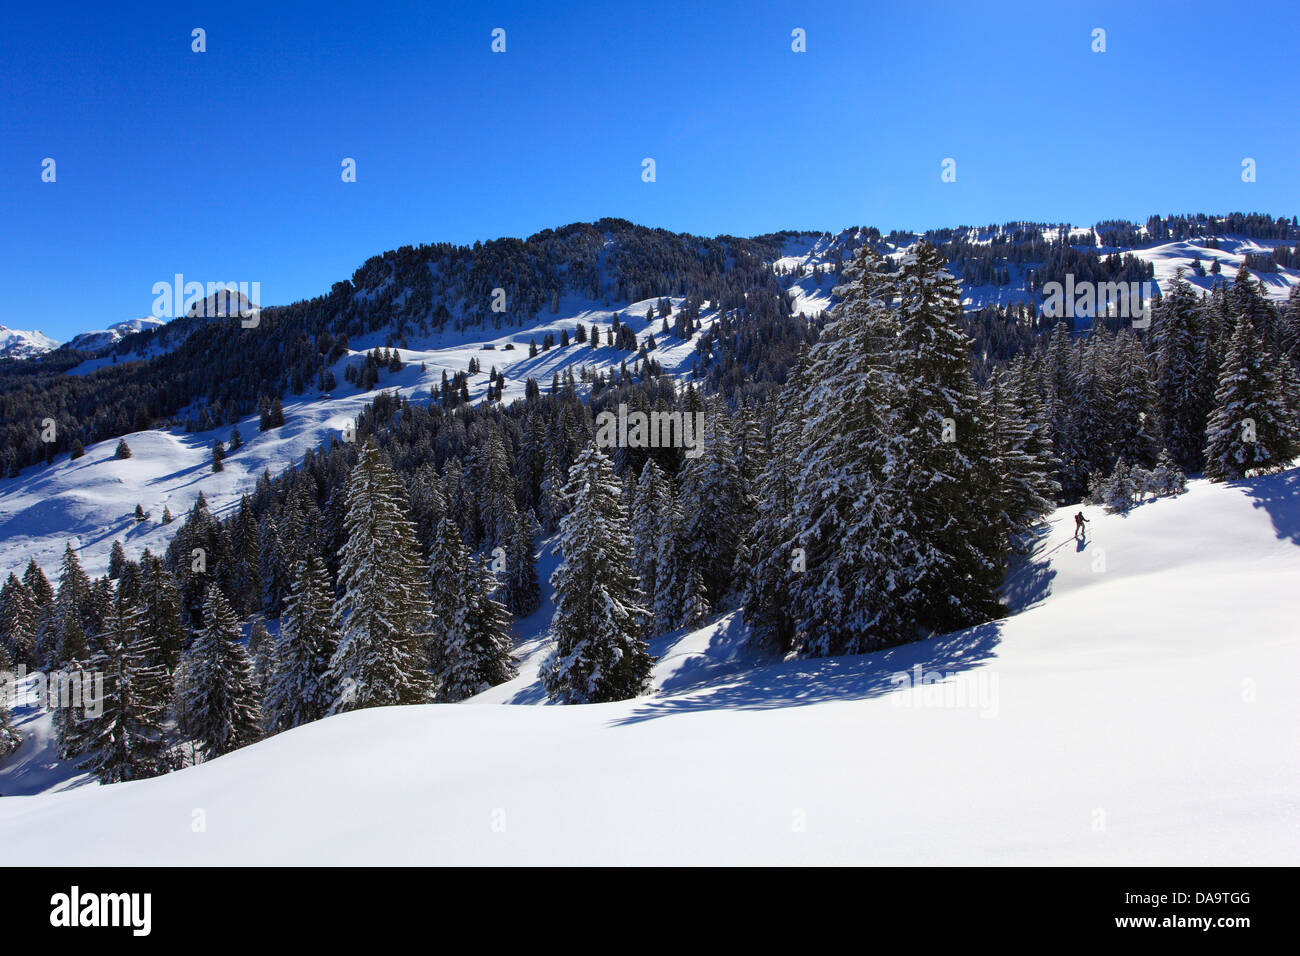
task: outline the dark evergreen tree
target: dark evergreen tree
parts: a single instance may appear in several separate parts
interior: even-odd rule
[[[171,694],[170,680],[165,670],[154,662],[159,658],[158,648],[149,646],[149,637],[142,627],[143,611],[128,600],[117,600],[114,605],[92,667],[104,676],[103,697],[92,713],[88,710],[82,730],[87,746],[87,760],[83,765],[104,784],[147,778],[163,771],[164,722]]]
[[[206,760],[217,757],[254,742],[259,738],[261,721],[251,660],[242,642],[238,620],[218,587],[212,584],[208,590],[203,610],[204,624],[186,655],[177,678],[177,706],[180,730],[193,741]]]
[[[404,490],[372,440],[367,440],[349,477],[345,524],[347,541],[340,556],[339,585],[341,594],[335,603],[333,619],[341,639],[331,662],[330,680],[335,694],[334,712],[374,706],[427,702],[430,695],[430,683],[422,665],[432,610],[422,581],[423,569],[413,529],[407,516]]]
[[[516,521],[507,555],[505,593],[507,606],[515,617],[524,618],[533,613],[540,605],[540,587],[536,566],[535,539],[538,529],[535,517],[531,511]]]
[[[556,591],[556,611],[551,625],[556,643],[555,657],[544,667],[541,678],[552,700],[567,703],[589,703],[621,700],[641,694],[647,688],[653,660],[642,637],[646,616],[630,565],[630,543],[620,501],[620,488],[609,461],[594,444],[585,449],[574,464],[564,493],[572,508],[561,523],[562,562],[550,580]]]
[[[264,711],[267,731],[273,733],[323,718],[334,702],[333,688],[328,677],[330,662],[338,644],[338,635],[331,618],[331,591],[325,566],[314,552],[309,554],[297,563],[292,590],[286,599],[274,664],[266,693]]]
[[[1205,475],[1215,481],[1237,480],[1253,473],[1273,471],[1286,467],[1300,452],[1300,433],[1296,419],[1297,410],[1290,407],[1281,385],[1272,357],[1265,351],[1252,323],[1244,316],[1239,318],[1223,363],[1213,411],[1206,430]]]

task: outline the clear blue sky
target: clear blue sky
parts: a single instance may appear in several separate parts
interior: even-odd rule
[[[223,3],[10,3],[0,38],[0,280],[0,323],[59,337],[150,313],[153,284],[181,271],[188,280],[259,281],[266,305],[320,294],[374,254],[405,244],[496,238],[606,216],[708,235],[875,225],[885,230],[1030,219],[1079,223],[1189,211],[1300,213],[1296,39],[1300,34],[1300,6],[1291,1],[1243,6],[1193,2],[937,2],[517,3]],[[1258,182],[1241,182],[1242,157],[1258,161]],[[494,27],[506,28],[507,53],[489,51]],[[343,157],[357,160],[357,183],[339,179]],[[957,183],[940,182],[940,162],[957,160]],[[806,29],[807,53],[791,52],[791,30]],[[206,29],[207,53],[191,52],[193,27]],[[642,158],[657,162],[657,183],[641,182]],[[1091,52],[1093,27],[1106,29],[1106,53]],[[57,182],[41,182],[43,158],[56,159]]]

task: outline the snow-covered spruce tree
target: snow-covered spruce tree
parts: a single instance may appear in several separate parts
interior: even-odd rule
[[[33,655],[37,666],[46,667],[53,666],[56,635],[54,623],[55,613],[54,590],[34,559],[30,559],[22,579],[28,593],[32,596],[32,605],[34,610]]]
[[[1078,364],[1075,381],[1077,391],[1074,398],[1081,448],[1078,465],[1085,480],[1094,473],[1109,473],[1117,456],[1115,452],[1118,413],[1114,348],[1114,338],[1099,321],[1078,347]]]
[[[120,576],[127,559],[121,540],[115,539],[110,550],[110,554],[108,575],[110,579],[117,580]]]
[[[333,621],[341,637],[328,674],[335,697],[331,713],[376,706],[423,703],[430,699],[430,681],[423,667],[424,649],[432,614],[418,546],[407,513],[402,486],[372,440],[367,439],[349,476],[344,524],[347,539],[340,555],[339,584],[341,593],[334,605]]]
[[[631,539],[633,570],[638,579],[640,590],[649,599],[656,594],[655,572],[657,560],[657,543],[666,514],[670,492],[666,479],[662,471],[653,460],[647,460],[641,471],[634,494],[631,515]]]
[[[682,542],[683,513],[670,492],[664,503],[664,508],[655,544],[655,592],[646,596],[651,611],[649,633],[655,635],[667,633],[684,626],[688,599],[694,596],[693,586],[702,585],[702,578],[698,573],[692,574],[693,568]]]
[[[248,643],[248,648],[253,665],[254,682],[260,702],[264,699],[274,665],[276,650],[275,641],[262,621],[256,621],[251,628]]]
[[[214,585],[209,587],[204,607],[204,626],[194,638],[177,682],[177,709],[181,731],[201,749],[206,760],[222,755],[256,741],[261,734],[261,716],[256,694],[252,663],[241,639],[239,622],[219,588]]]
[[[418,542],[426,553],[432,546],[439,526],[447,511],[447,504],[442,487],[442,480],[432,463],[420,466],[408,479],[408,496],[411,506],[411,516]]]
[[[911,545],[903,537],[886,484],[886,468],[895,452],[884,420],[903,388],[895,380],[892,352],[899,338],[897,315],[888,305],[896,297],[895,278],[874,250],[865,245],[844,271],[844,281],[835,291],[840,301],[818,341],[798,363],[783,396],[772,443],[773,457],[762,477],[763,498],[774,503],[753,529],[755,564],[748,585],[745,617],[779,648],[813,656],[869,650],[895,641],[891,605],[908,586],[901,577],[885,578],[889,569],[901,565],[893,549]]]
[[[1148,467],[1153,465],[1160,449],[1158,400],[1151,367],[1143,348],[1136,338],[1127,331],[1120,331],[1112,345],[1112,367],[1114,378],[1114,453],[1133,464]]]
[[[795,542],[798,531],[790,520],[793,504],[795,466],[802,426],[796,415],[787,412],[776,416],[768,445],[768,456],[756,479],[756,497],[763,501],[749,532],[749,561],[744,570],[744,619],[758,645],[785,651],[794,645],[795,634],[791,598],[796,570],[803,562]],[[802,351],[796,358],[782,403],[805,392],[807,353]],[[654,626],[658,629],[657,605]]]
[[[515,617],[524,618],[533,613],[540,605],[540,584],[536,570],[535,538],[538,528],[534,514],[530,511],[521,517],[516,518],[515,527],[511,536],[507,557],[505,590],[507,607]]]
[[[443,521],[430,561],[435,619],[428,651],[436,688],[436,699],[442,702],[456,702],[510,679],[517,670],[510,652],[512,645],[509,630],[509,617],[504,607],[491,596],[499,584],[481,559],[474,559],[463,543],[456,523],[448,518]]]
[[[171,696],[171,683],[165,670],[155,662],[159,656],[142,627],[143,611],[127,599],[116,601],[107,621],[99,652],[91,662],[91,669],[103,674],[103,698],[93,710],[98,710],[97,716],[88,711],[82,729],[86,745],[87,760],[82,765],[104,783],[143,779],[163,772],[164,723]]]
[[[1024,449],[1030,460],[1041,465],[1041,472],[1036,470],[1023,477],[1037,495],[1045,501],[1059,503],[1062,489],[1057,478],[1061,465],[1056,458],[1045,402],[1039,390],[1040,370],[1035,366],[1039,359],[1022,356],[1012,363],[1009,374],[1011,390],[1027,432]]]
[[[1159,497],[1176,496],[1185,492],[1187,480],[1185,475],[1175,462],[1167,450],[1162,450],[1159,457],[1155,468],[1150,474],[1151,482],[1150,486],[1152,493]]]
[[[439,654],[440,670],[436,675],[439,700],[450,702],[459,701],[513,678],[518,670],[511,654],[510,617],[503,605],[492,597],[497,581],[481,557],[471,561],[464,571],[464,590],[455,617],[442,629],[447,638]]]
[[[1222,364],[1218,388],[1215,394],[1215,407],[1206,430],[1205,475],[1215,481],[1237,480],[1251,474],[1283,469],[1300,451],[1300,430],[1297,426],[1296,409],[1290,408],[1280,386],[1272,358],[1264,348],[1250,321],[1238,319]]]
[[[884,473],[897,523],[896,535],[911,540],[894,565],[909,593],[892,602],[906,629],[941,634],[1006,614],[996,595],[1004,569],[999,556],[1001,544],[983,509],[981,492],[985,488],[979,456],[987,444],[975,411],[977,397],[971,370],[970,341],[964,330],[960,287],[933,246],[923,241],[913,255],[904,258],[898,282],[899,328],[893,383],[904,388],[890,395],[888,432],[898,440],[896,452],[891,454]]]
[[[13,723],[9,705],[7,686],[0,686],[0,760],[17,750],[21,743],[21,736]]]
[[[1300,284],[1291,286],[1287,301],[1280,309],[1278,325],[1279,333],[1278,338],[1281,357],[1288,360],[1295,365],[1300,365]]]
[[[169,674],[174,672],[188,636],[183,620],[181,596],[172,577],[159,558],[146,551],[141,563],[140,603],[143,613],[141,628],[146,639],[145,646],[153,648],[159,657],[154,663],[160,664]]]
[[[14,662],[35,666],[36,607],[34,598],[20,579],[12,571],[0,589],[0,646],[4,647]]]
[[[1277,335],[1276,322],[1277,318],[1276,311],[1244,263],[1239,268],[1227,293],[1227,303],[1234,317],[1238,319],[1244,317],[1249,319],[1256,336],[1268,347],[1275,347]]]
[[[10,710],[7,692],[0,692],[0,760],[17,750],[21,746],[22,736],[14,724]]]
[[[54,663],[59,664],[83,663],[89,659],[90,653],[86,625],[90,611],[91,597],[91,584],[69,542],[63,556],[59,587],[54,600],[55,654]]]
[[[1156,390],[1165,446],[1176,464],[1187,471],[1199,471],[1203,466],[1203,449],[1206,424],[1213,400],[1213,382],[1204,369],[1210,358],[1211,343],[1207,323],[1191,286],[1182,277],[1181,270],[1154,313],[1151,329],[1156,351]]]
[[[332,598],[327,571],[317,554],[309,552],[305,559],[298,562],[290,595],[286,598],[274,663],[263,706],[265,728],[271,734],[323,718],[334,701],[333,689],[328,680],[330,662],[338,644],[338,636],[331,618]]]
[[[286,570],[285,549],[275,521],[269,511],[263,517],[258,533],[258,559],[259,577],[262,590],[262,609],[268,617],[278,618],[282,611],[282,602],[288,586]]]
[[[563,559],[550,581],[556,590],[556,611],[550,627],[556,643],[555,656],[543,667],[542,680],[551,699],[564,703],[594,703],[621,700],[636,696],[647,688],[653,660],[641,635],[646,615],[630,564],[630,541],[619,500],[620,488],[609,461],[594,444],[584,449],[572,467],[564,493],[571,509],[561,522],[561,548]]]
[[[429,554],[428,571],[431,599],[431,622],[426,640],[425,655],[430,672],[437,673],[440,669],[439,655],[447,638],[443,631],[444,626],[455,619],[460,601],[460,590],[464,573],[470,559],[470,551],[464,544],[459,525],[449,512],[437,526]]]
[[[1063,499],[1069,500],[1083,493],[1087,487],[1088,474],[1086,445],[1081,426],[1079,407],[1079,348],[1070,341],[1070,321],[1062,319],[1053,328],[1042,366],[1042,387],[1047,419],[1054,444],[1053,452],[1058,464],[1058,478]]]
[[[1130,467],[1122,457],[1117,461],[1111,474],[1102,484],[1100,490],[1101,503],[1112,513],[1126,513],[1135,505],[1140,494],[1143,478],[1140,468]]]
[[[478,446],[472,468],[476,481],[482,518],[484,547],[489,550],[499,546],[508,549],[517,511],[515,504],[516,484],[511,468],[510,460],[503,443],[500,428],[489,425],[486,442]]]
[[[1020,549],[1026,542],[1026,534],[1053,506],[1053,498],[1059,488],[1052,476],[1052,464],[1049,459],[1036,455],[1035,450],[1047,450],[1034,444],[1033,426],[1025,421],[1009,371],[997,370],[992,376],[988,386],[981,395],[979,415],[983,426],[976,434],[988,443],[979,450],[978,461],[985,473],[982,480],[987,488],[982,507],[999,540],[1002,560],[1012,551]]]
[[[687,629],[697,629],[703,625],[712,611],[707,598],[707,591],[699,567],[693,565],[690,570],[680,618],[681,626]]]
[[[540,486],[539,516],[544,532],[551,535],[556,530],[566,510],[566,505],[563,498],[563,478],[555,448],[553,444],[548,443],[546,460],[543,480]]]
[[[695,457],[687,457],[681,472],[678,503],[684,515],[680,543],[690,564],[699,574],[708,595],[714,603],[720,603],[733,584],[732,571],[738,550],[742,547],[746,529],[742,526],[748,513],[747,504],[739,498],[743,487],[737,462],[730,420],[721,399],[714,398],[704,404],[704,434],[693,436],[703,447]]]

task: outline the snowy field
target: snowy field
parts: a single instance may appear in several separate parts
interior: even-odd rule
[[[0,839],[8,861],[43,864],[832,863],[955,864],[1293,864],[1300,855],[1300,701],[1293,684],[1300,667],[1294,592],[1300,577],[1300,471],[1219,487],[1195,480],[1184,497],[1145,504],[1125,518],[1085,507],[1091,533],[1086,543],[1071,538],[1073,507],[1054,514],[1032,557],[1008,582],[1011,618],[875,655],[790,662],[752,659],[734,613],[698,631],[656,642],[655,691],[631,702],[583,706],[520,706],[543,701],[535,676],[543,641],[529,637],[519,678],[463,704],[358,711],[305,726],[203,765],[153,780],[0,800]],[[931,675],[940,682],[910,689],[899,675]]]

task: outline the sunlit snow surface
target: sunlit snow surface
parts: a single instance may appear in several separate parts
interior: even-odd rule
[[[1061,510],[1007,587],[1015,614],[1000,622],[870,656],[789,662],[754,659],[736,614],[720,617],[700,631],[656,642],[655,691],[634,701],[591,706],[528,706],[544,699],[536,683],[546,607],[520,629],[521,676],[467,704],[378,709],[329,718],[194,768],[145,782],[0,799],[0,844],[10,865],[194,863],[613,863],[1290,864],[1300,856],[1300,698],[1293,687],[1300,665],[1294,602],[1300,575],[1300,471],[1224,486],[1194,481],[1187,496],[1143,505],[1125,518],[1091,508],[1088,541],[1071,538],[1073,508]],[[917,691],[897,685],[917,667],[947,683]]]

